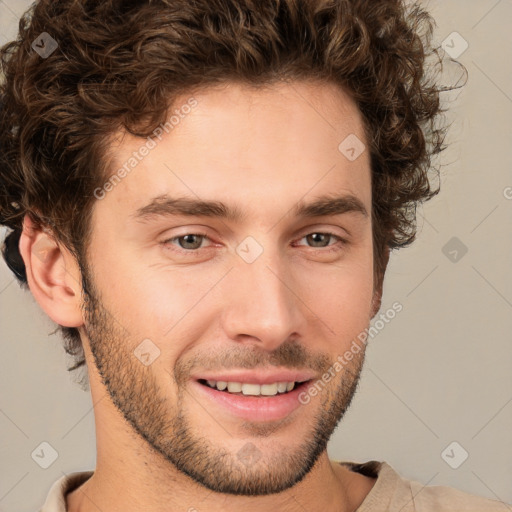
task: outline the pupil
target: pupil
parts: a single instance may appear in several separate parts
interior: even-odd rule
[[[317,237],[323,238],[321,237],[325,237],[329,236],[322,233],[316,233],[309,235],[309,236],[314,238],[313,243],[321,242],[321,240],[318,240]]]
[[[185,240],[185,244],[191,244],[195,247],[192,247],[193,248],[197,248],[197,242],[195,245],[193,241],[190,241],[191,238],[198,237],[198,235],[191,234],[181,237]],[[184,247],[187,248],[191,248],[191,247]]]

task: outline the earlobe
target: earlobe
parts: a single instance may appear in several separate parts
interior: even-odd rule
[[[24,219],[23,228],[19,244],[20,253],[25,264],[28,285],[35,299],[51,319],[60,325],[68,327],[80,327],[83,323],[82,314],[80,306],[81,294],[80,273],[74,257],[62,244],[58,243],[49,231],[35,226],[28,213]]]

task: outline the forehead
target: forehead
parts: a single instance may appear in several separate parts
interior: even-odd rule
[[[125,215],[143,207],[151,198],[167,194],[174,196],[220,200],[238,207],[260,213],[264,203],[273,206],[327,193],[346,192],[358,197],[366,204],[371,203],[369,158],[361,113],[349,94],[335,84],[315,82],[292,82],[257,88],[237,83],[231,83],[195,91],[177,98],[171,109],[167,130],[160,130],[159,137],[151,136],[147,140],[124,133],[119,134],[111,146],[110,157],[114,160],[110,172],[114,174],[124,168],[123,177],[117,180],[97,209],[109,206],[123,210]],[[355,160],[345,150],[355,143],[357,152],[365,148]],[[150,140],[153,147],[140,158],[140,149]],[[130,159],[137,162],[132,168],[127,163]]]

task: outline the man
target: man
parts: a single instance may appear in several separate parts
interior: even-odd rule
[[[443,149],[443,130],[433,127],[440,111],[438,89],[422,79],[430,38],[420,39],[420,31],[432,22],[419,6],[407,10],[401,2],[234,0],[101,1],[42,0],[22,20],[19,40],[2,48],[3,67],[1,135],[1,222],[12,229],[3,251],[8,264],[65,336],[66,350],[77,358],[73,370],[86,364],[95,413],[97,452],[96,470],[63,476],[52,488],[41,511],[261,511],[401,511],[506,510],[506,505],[445,487],[426,487],[401,477],[386,462],[340,463],[329,459],[325,446],[352,401],[363,365],[368,324],[380,309],[383,281],[390,249],[406,246],[415,238],[413,205],[432,197],[430,157]]]

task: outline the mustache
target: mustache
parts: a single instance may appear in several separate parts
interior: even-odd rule
[[[209,371],[237,369],[249,369],[266,368],[270,366],[283,367],[290,369],[303,370],[307,369],[320,373],[326,372],[332,364],[331,358],[325,354],[319,353],[313,353],[305,349],[303,345],[290,341],[282,344],[273,352],[239,346],[234,347],[220,353],[217,349],[214,354],[199,354],[186,361],[178,360],[173,371],[177,383],[181,384],[187,382],[191,372],[196,368]]]

